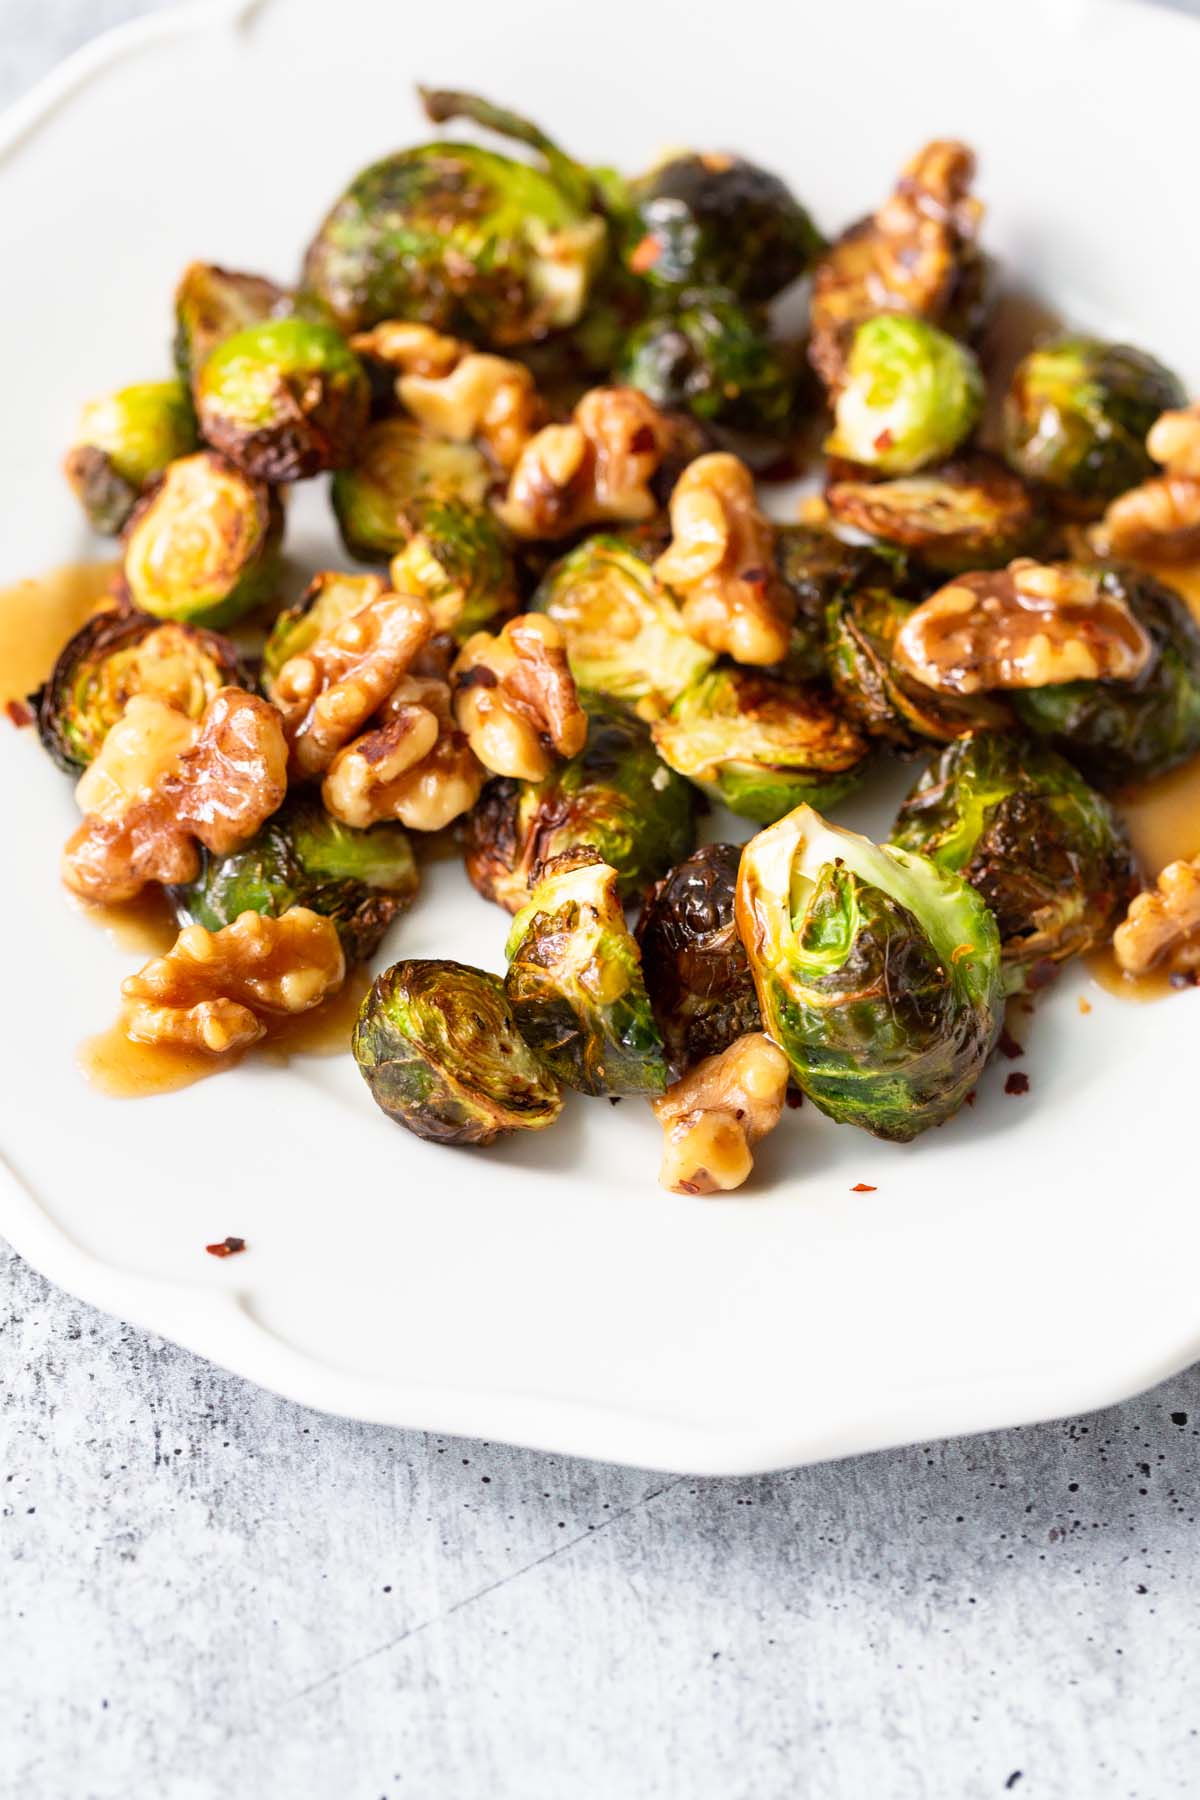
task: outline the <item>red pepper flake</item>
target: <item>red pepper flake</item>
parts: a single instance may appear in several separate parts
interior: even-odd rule
[[[789,1109],[799,1109],[803,1104],[803,1092],[790,1084],[785,1093],[785,1101]]]
[[[1013,1071],[1006,1079],[1004,1090],[1007,1095],[1023,1095],[1029,1091],[1030,1084],[1029,1077],[1022,1072]]]
[[[1081,1014],[1086,1015],[1092,1013],[1092,1006],[1086,997],[1081,995],[1078,1000],[1078,1009]]]
[[[5,712],[8,719],[13,726],[19,728],[24,728],[33,724],[36,716],[34,710],[24,699],[10,699],[5,704]]]
[[[1024,1053],[1023,1047],[1008,1030],[1006,1025],[1002,1028],[998,1043],[998,1047],[1002,1055],[1011,1060],[1022,1057]]]
[[[860,1182],[853,1185],[850,1191],[854,1193],[866,1193],[878,1191],[875,1185]]]
[[[223,1258],[243,1252],[246,1248],[246,1242],[243,1238],[235,1236],[227,1236],[224,1240],[206,1245],[205,1249],[208,1254],[215,1257]]]
[[[970,1090],[965,1097],[965,1104],[969,1106],[974,1106],[976,1102],[976,1090]]]
[[[1029,990],[1036,991],[1048,986],[1057,979],[1060,972],[1060,964],[1049,958],[1043,958],[1031,965],[1026,974],[1026,985]]]
[[[629,266],[632,272],[639,275],[646,273],[658,260],[661,254],[662,247],[658,239],[652,234],[646,234],[634,248],[629,259]]]
[[[874,448],[878,451],[882,452],[890,449],[894,443],[894,436],[890,428],[884,428],[873,440]]]

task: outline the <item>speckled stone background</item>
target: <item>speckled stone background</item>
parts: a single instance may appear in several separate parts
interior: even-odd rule
[[[669,1478],[353,1424],[302,1411],[65,1297],[0,1247],[0,1795],[22,1800],[809,1800],[1157,1800],[1200,1794],[1200,1493],[1196,1476],[1200,1375],[1195,1369],[1141,1400],[1086,1419],[914,1449],[770,1478],[724,1482]],[[0,104],[94,31],[143,10],[134,0],[0,0]]]

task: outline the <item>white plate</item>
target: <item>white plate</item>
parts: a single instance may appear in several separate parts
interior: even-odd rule
[[[255,1067],[149,1102],[113,1102],[89,1090],[73,1063],[77,1041],[108,1023],[130,957],[69,911],[56,888],[57,851],[73,819],[70,790],[26,732],[0,735],[5,805],[19,817],[5,862],[2,1110],[11,1177],[0,1183],[0,1227],[43,1272],[80,1295],[298,1400],[351,1415],[692,1472],[747,1472],[1091,1407],[1147,1386],[1200,1354],[1200,1231],[1191,1125],[1198,996],[1140,1009],[1093,992],[1089,1017],[1076,1008],[1084,977],[1069,974],[1030,1030],[1028,1097],[1003,1095],[1004,1064],[987,1073],[976,1108],[910,1148],[887,1146],[803,1108],[764,1147],[753,1188],[720,1203],[673,1198],[656,1188],[657,1131],[646,1107],[575,1101],[555,1131],[479,1153],[425,1146],[375,1112],[350,1059]],[[91,554],[56,463],[81,398],[165,370],[171,288],[182,265],[196,255],[288,278],[325,207],[359,164],[424,134],[411,93],[414,78],[478,88],[534,115],[584,156],[637,168],[666,143],[733,146],[784,172],[832,229],[872,205],[903,158],[927,135],[959,133],[980,148],[990,247],[1078,318],[1125,331],[1200,383],[1195,327],[1194,133],[1200,35],[1190,23],[1143,7],[848,0],[824,9],[613,0],[587,16],[551,0],[430,8],[354,0],[272,0],[271,5],[188,8],[114,35],[51,79],[0,131],[6,430],[0,436],[0,580]],[[505,921],[443,863],[388,949],[501,964]],[[321,494],[295,508],[293,546],[320,561],[336,556]],[[249,1239],[250,1254],[218,1265],[202,1245],[231,1231]],[[884,827],[890,808],[879,801],[856,816]]]

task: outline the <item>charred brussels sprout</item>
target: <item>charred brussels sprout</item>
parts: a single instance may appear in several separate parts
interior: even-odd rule
[[[1145,447],[1145,437],[1161,411],[1184,404],[1184,389],[1176,376],[1150,355],[1133,348],[1086,337],[1065,337],[1028,354],[1015,370],[1004,405],[1004,438],[1007,460],[1020,475],[1061,492],[1087,510],[1098,510],[1109,500],[1154,473],[1154,464]]]
[[[443,1144],[488,1145],[501,1135],[520,1129],[539,1130],[553,1123],[562,1108],[562,1089],[520,1037],[500,977],[451,960],[410,960],[397,963],[376,979],[360,1010],[351,1043],[355,1059],[376,1103],[387,1115],[419,1136]]]
[[[898,664],[893,651],[900,629],[915,610],[916,602],[881,586],[854,587],[831,600],[827,613],[828,669],[837,693],[850,716],[872,736],[888,740],[903,751],[917,749],[925,739],[945,743],[976,729],[1003,727],[1011,716],[1001,701],[980,695],[967,701],[940,694],[911,678]]]
[[[125,535],[123,572],[135,605],[156,617],[215,626],[230,624],[266,601],[273,592],[283,520],[279,500],[268,485],[249,476],[215,452],[200,452],[173,462],[136,508]]]
[[[691,786],[657,758],[647,726],[631,715],[609,711],[593,700],[588,702],[589,732],[585,750],[557,766],[541,783],[502,779],[489,782],[467,823],[466,870],[479,892],[515,913],[527,902],[531,876],[552,857],[579,846],[593,847],[617,872],[620,899],[631,899],[692,849],[694,838],[694,795]]]
[[[1023,690],[1011,696],[1018,716],[1027,729],[1051,742],[1092,780],[1107,788],[1158,775],[1200,750],[1200,629],[1184,601],[1171,588],[1123,564],[1094,568],[1102,592],[1125,601],[1153,642],[1155,653],[1146,671],[1135,681],[1078,681]]]
[[[898,590],[906,584],[906,561],[902,552],[849,544],[817,527],[782,524],[776,527],[776,569],[793,600],[795,608],[788,656],[778,672],[792,680],[805,681],[821,679],[827,675],[826,616],[830,601],[849,588],[873,581]]]
[[[163,623],[143,613],[130,610],[106,610],[89,619],[61,650],[49,678],[38,699],[38,725],[41,741],[58,766],[71,773],[81,770],[95,758],[111,726],[122,716],[128,700],[136,694],[148,694],[196,720],[220,687],[239,684],[238,660],[233,646],[212,632],[183,624]]]
[[[348,463],[368,419],[369,383],[361,363],[338,332],[322,322],[290,318],[251,325],[223,340],[207,358],[193,381],[197,415],[204,438],[253,476],[273,482],[293,482]]]
[[[684,629],[677,604],[658,582],[637,545],[626,538],[604,534],[588,538],[553,565],[539,585],[530,606],[554,619],[563,631],[571,671],[579,688],[653,712],[662,711],[713,664],[714,654],[691,638]]]
[[[723,287],[742,300],[755,303],[768,301],[807,270],[824,243],[809,215],[778,177],[740,158],[721,153],[689,153],[667,160],[631,185],[623,256],[631,271],[655,287],[673,289],[701,286]]]
[[[616,367],[616,380],[640,389],[663,410],[687,411],[704,424],[753,437],[782,438],[792,422],[796,398],[794,374],[770,340],[765,321],[727,293],[716,289],[684,293],[670,310],[654,313],[626,337]]]
[[[698,849],[658,882],[647,898],[636,929],[647,990],[673,1068],[679,1072],[724,1049],[745,1033],[762,1029],[758,1001],[746,954],[737,930],[733,907],[741,847],[714,843]]]
[[[765,1029],[787,1053],[797,1085],[829,1116],[903,1142],[953,1116],[974,1087],[1000,1030],[1003,995],[999,938],[994,918],[972,886],[922,856],[832,827],[805,805],[752,839],[743,852],[737,888],[737,921],[755,979]]]
[[[371,424],[361,438],[353,465],[335,472],[331,488],[332,503],[344,544],[351,554],[365,561],[385,560],[402,550],[420,526],[422,510],[427,502],[456,500],[470,509],[482,506],[494,478],[486,457],[472,445],[443,440],[402,418],[387,418]]]
[[[391,822],[356,831],[331,818],[317,800],[303,795],[288,800],[249,842],[222,856],[202,849],[200,872],[194,881],[171,892],[180,923],[198,923],[213,932],[233,923],[246,911],[277,917],[296,905],[332,919],[348,962],[364,961],[374,954],[392,920],[410,905],[418,887],[418,869],[404,828]]]
[[[460,645],[479,630],[492,630],[521,608],[514,557],[502,531],[488,508],[456,499],[430,498],[415,504],[411,514],[416,530],[405,546],[391,559],[391,582],[397,592],[418,594],[429,605],[437,632],[449,632]]]
[[[249,326],[288,314],[293,303],[288,292],[266,278],[198,262],[187,267],[176,290],[174,355],[178,373],[185,384],[193,381],[211,352],[227,338]]]
[[[973,352],[935,326],[915,317],[893,314],[872,318],[857,327],[850,345],[845,380],[835,401],[835,430],[825,446],[829,453],[889,474],[907,474],[949,455],[975,427],[983,407],[984,384]]]
[[[1009,736],[981,733],[952,744],[924,772],[901,807],[891,842],[906,850],[919,852],[970,883],[996,916],[1010,987],[1021,985],[1026,970],[1046,960],[1058,962],[1108,941],[1137,882],[1125,830],[1108,803],[1055,751]]]
[[[716,668],[692,685],[676,702],[667,718],[653,725],[654,743],[665,762],[734,812],[767,825],[805,800],[822,808],[832,807],[860,781],[869,751],[866,739],[836,708],[826,690],[778,680],[748,669],[727,665]]]
[[[173,380],[133,385],[89,403],[82,411],[75,439],[64,461],[64,471],[95,531],[114,536],[124,527],[143,488],[174,460],[191,452],[196,446],[196,425],[189,396],[183,384]]]
[[[905,549],[929,569],[949,573],[1005,566],[1014,556],[1039,549],[1046,533],[1027,486],[996,460],[981,455],[961,459],[922,473],[875,482],[845,480],[833,483],[825,495],[831,515],[839,524],[860,530],[882,543]]]
[[[303,654],[320,637],[330,632],[343,620],[386,591],[386,582],[377,575],[356,575],[323,570],[313,578],[297,606],[280,612],[274,621],[263,652],[262,677],[264,691],[270,696],[273,682],[279,670],[291,657]]]
[[[303,282],[343,331],[362,330],[388,318],[403,318],[462,333],[485,345],[508,346],[530,342],[579,320],[605,246],[605,224],[592,208],[591,182],[533,126],[468,95],[425,95],[426,109],[436,122],[461,115],[539,149],[547,166],[538,168],[471,143],[440,141],[390,155],[362,171],[335,204],[306,253]]]
[[[617,892],[617,873],[592,850],[577,849],[556,857],[544,867],[528,902],[514,919],[506,949],[509,965],[504,987],[516,1024],[527,1044],[557,1079],[589,1095],[662,1093],[668,1074],[662,1041],[643,981],[640,954],[628,928]]]

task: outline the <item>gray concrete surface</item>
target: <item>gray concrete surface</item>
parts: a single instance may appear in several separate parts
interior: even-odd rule
[[[1077,1421],[940,1444],[760,1480],[680,1480],[338,1421],[286,1404],[64,1296],[0,1248],[0,1796],[37,1800],[801,1800],[1158,1800],[1200,1793],[1200,1541],[1196,1528],[1200,1370],[1138,1401]],[[94,29],[147,8],[127,0],[0,0],[0,104]]]

